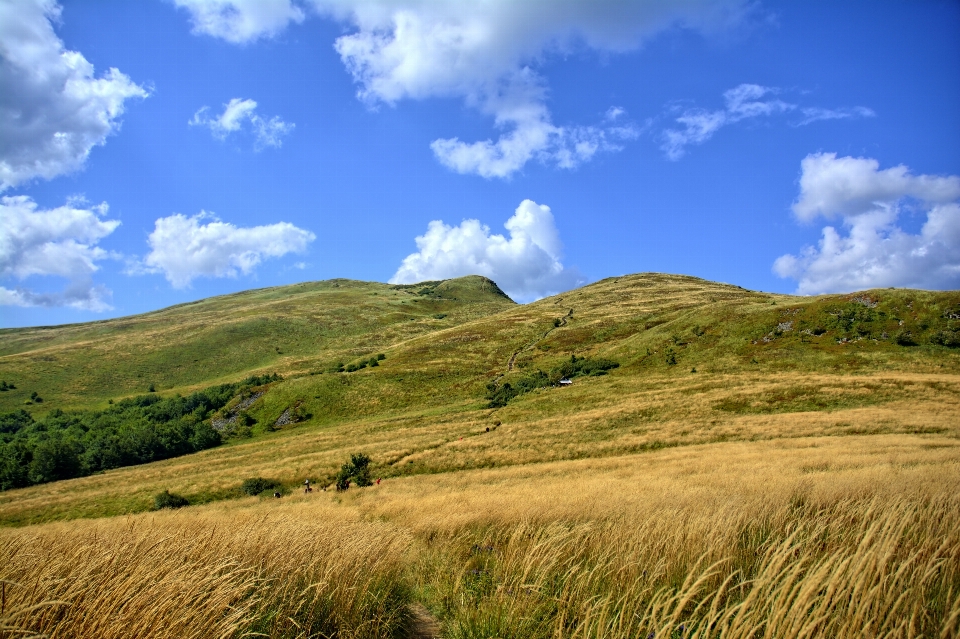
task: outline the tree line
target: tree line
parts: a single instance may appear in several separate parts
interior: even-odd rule
[[[224,438],[211,425],[211,417],[238,395],[252,388],[282,379],[277,374],[251,377],[241,382],[215,386],[184,396],[163,397],[151,394],[121,400],[104,410],[74,411],[54,410],[38,421],[24,409],[0,415],[0,491],[88,475],[105,470],[180,456],[220,445]]]

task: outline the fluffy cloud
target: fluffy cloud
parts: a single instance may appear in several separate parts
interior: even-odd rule
[[[908,167],[901,165],[880,171],[878,161],[869,158],[837,157],[835,153],[809,154],[801,163],[800,196],[793,206],[794,213],[801,221],[810,221],[821,215],[828,218],[837,216],[850,217],[890,205],[907,196],[932,204],[944,204],[960,199],[960,176],[947,177],[922,175],[918,176],[911,175]]]
[[[264,37],[271,37],[279,33],[291,22],[301,23],[305,17],[304,11],[289,0],[173,0],[177,6],[188,10],[191,15],[194,33],[214,36],[235,43],[244,43]]]
[[[81,309],[99,311],[110,308],[106,301],[110,291],[92,283],[92,274],[98,270],[97,262],[114,256],[96,245],[99,241],[109,235],[120,225],[119,221],[102,219],[107,211],[107,204],[82,209],[71,203],[52,210],[38,210],[37,204],[27,196],[0,197],[0,217],[4,221],[0,228],[0,277],[22,281],[38,276],[50,276],[67,279],[68,283],[63,291],[55,293],[41,293],[22,287],[11,289],[0,286],[0,304],[23,306],[69,306]]]
[[[628,125],[558,126],[546,105],[547,86],[535,69],[548,54],[569,52],[579,46],[606,52],[623,52],[640,46],[645,39],[674,26],[710,32],[738,22],[753,4],[746,0],[645,0],[562,0],[558,2],[518,2],[514,0],[489,0],[482,2],[441,2],[426,0],[304,0],[302,5],[351,25],[357,30],[337,39],[334,46],[359,87],[358,96],[370,105],[393,104],[404,99],[457,98],[491,118],[502,132],[497,140],[463,141],[456,137],[437,139],[430,145],[440,163],[457,172],[507,178],[532,160],[567,169],[591,159],[597,152],[619,150],[621,142],[637,137],[637,129]],[[196,16],[228,13],[244,24],[256,19],[246,2],[219,0],[192,0],[182,3]],[[232,32],[226,39],[239,42],[269,31],[264,19],[262,31]],[[208,34],[231,28],[228,20],[221,20]]]
[[[0,3],[0,191],[37,177],[49,179],[81,168],[92,148],[103,144],[108,136],[118,130],[126,99],[147,97],[148,92],[114,67],[96,78],[93,67],[80,52],[66,50],[54,31],[51,22],[59,19],[60,7],[52,0],[17,0]]]
[[[239,273],[248,274],[265,258],[280,257],[289,253],[302,253],[316,237],[313,233],[285,222],[255,227],[241,228],[219,220],[209,213],[203,212],[192,217],[176,214],[156,220],[154,231],[147,237],[151,252],[143,260],[141,271],[162,273],[175,288],[187,287],[196,277],[236,277]],[[204,219],[209,219],[209,223],[201,224]]]
[[[661,149],[668,159],[676,161],[684,156],[688,146],[701,144],[707,141],[721,128],[744,120],[798,111],[804,116],[793,126],[802,126],[821,120],[875,116],[874,112],[866,107],[827,109],[816,107],[803,107],[772,97],[780,93],[780,89],[751,84],[742,84],[723,93],[725,108],[712,111],[700,108],[690,108],[672,107],[673,116],[680,127],[665,129],[661,135]]]
[[[268,119],[264,119],[256,113],[257,103],[251,99],[232,98],[230,102],[224,105],[224,110],[219,116],[213,117],[208,116],[209,107],[205,106],[198,110],[188,123],[192,126],[203,126],[209,128],[215,137],[222,140],[232,133],[248,128],[255,138],[255,148],[259,150],[267,146],[278,147],[282,146],[282,137],[290,133],[296,126],[292,123],[286,123],[277,116]]]
[[[960,287],[960,176],[912,175],[904,165],[881,170],[875,159],[844,157],[824,153],[809,155],[801,162],[800,195],[792,208],[799,220],[810,221],[820,216],[841,218],[846,235],[832,226],[825,227],[817,247],[806,247],[797,255],[783,255],[773,265],[775,274],[798,280],[798,294],[814,294],[893,286],[932,289],[955,289]],[[910,234],[898,226],[899,215],[905,209],[925,214],[926,220],[918,234]]]
[[[509,232],[510,238],[491,233],[489,227],[474,219],[465,220],[458,226],[449,226],[438,220],[430,222],[426,233],[415,239],[419,251],[406,257],[390,281],[392,283],[410,283],[451,278],[474,274],[483,275],[495,281],[515,300],[528,301],[575,287],[583,281],[576,271],[564,267],[560,260],[562,247],[550,208],[525,199],[504,225]]]

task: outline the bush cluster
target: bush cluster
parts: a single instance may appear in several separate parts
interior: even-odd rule
[[[572,355],[570,360],[564,362],[552,368],[549,373],[539,370],[515,380],[514,384],[506,383],[500,384],[493,382],[487,385],[488,408],[496,408],[505,406],[510,400],[519,395],[540,388],[556,386],[561,379],[569,379],[579,376],[597,376],[606,374],[610,370],[619,367],[619,363],[605,358],[585,358]]]
[[[932,344],[954,348],[960,347],[960,331],[952,330],[943,330],[933,333],[930,337],[930,341]]]
[[[267,479],[259,477],[245,479],[242,483],[241,489],[246,495],[256,496],[268,491],[273,492],[278,491],[282,489],[282,485],[279,481],[271,479]]]
[[[174,509],[184,507],[189,505],[189,501],[184,497],[175,493],[170,493],[167,489],[154,497],[154,510],[159,510],[167,508]]]
[[[386,359],[386,355],[381,353],[359,361],[344,365],[344,362],[338,362],[329,368],[329,372],[335,372],[339,373],[348,372],[354,372],[369,367],[375,367],[379,366],[379,362]]]

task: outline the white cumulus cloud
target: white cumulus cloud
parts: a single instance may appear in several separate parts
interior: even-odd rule
[[[289,253],[302,253],[316,237],[313,233],[286,222],[246,228],[223,222],[206,211],[192,217],[176,214],[155,220],[155,228],[148,238],[150,249],[140,268],[133,271],[162,273],[175,288],[186,288],[196,277],[236,277],[239,273],[248,274],[265,258],[280,257]]]
[[[290,133],[296,126],[292,123],[287,123],[277,116],[266,119],[256,113],[257,102],[251,99],[232,98],[225,106],[222,113],[218,116],[212,117],[208,115],[209,107],[205,106],[198,110],[188,123],[192,126],[203,126],[209,128],[215,137],[222,140],[232,133],[238,132],[246,128],[254,135],[256,149],[260,150],[267,146],[278,147],[282,146],[282,137]]]
[[[213,36],[235,43],[243,43],[253,41],[263,37],[274,37],[291,22],[300,23],[305,19],[305,11],[289,0],[173,0],[177,6],[188,10],[191,16],[194,32]]]
[[[804,117],[792,125],[801,126],[822,120],[875,116],[871,109],[864,107],[829,109],[817,107],[804,107],[775,98],[782,91],[777,88],[745,83],[726,91],[723,95],[725,107],[718,110],[709,110],[697,107],[683,108],[677,105],[671,108],[673,120],[681,127],[664,129],[661,134],[661,149],[668,159],[676,161],[684,156],[689,146],[702,144],[711,138],[721,128],[741,121],[798,111]]]
[[[49,179],[81,168],[93,147],[104,144],[108,136],[118,130],[127,99],[147,97],[148,92],[114,67],[96,78],[93,67],[80,52],[66,50],[51,24],[59,19],[60,6],[52,0],[7,0],[0,3],[0,190],[5,190],[35,178]]]
[[[495,140],[464,141],[455,136],[437,139],[430,145],[439,162],[455,171],[505,179],[533,160],[561,168],[572,168],[591,159],[599,152],[619,150],[622,142],[638,137],[638,129],[626,123],[614,128],[608,119],[592,126],[555,124],[548,108],[546,80],[535,70],[547,56],[584,48],[613,53],[636,49],[648,38],[673,26],[711,32],[739,22],[754,4],[746,0],[559,0],[555,2],[526,2],[503,0],[441,2],[433,0],[304,0],[298,7],[310,7],[314,13],[331,16],[356,30],[336,39],[335,48],[359,87],[358,96],[373,107],[406,99],[455,98],[491,118],[501,132]],[[196,23],[201,16],[229,15],[236,23],[259,22],[263,29],[234,30],[225,18],[204,32],[218,34],[230,41],[241,41],[276,31],[275,23],[255,16],[248,2],[221,0],[176,0],[192,12]],[[277,16],[294,15],[295,4],[276,2]]]
[[[800,195],[792,208],[799,220],[811,221],[820,216],[828,218],[840,217],[846,233],[833,226],[825,227],[817,247],[806,246],[798,255],[783,255],[774,262],[773,271],[780,276],[797,280],[799,294],[814,294],[893,286],[929,289],[960,289],[960,176],[914,175],[903,165],[881,170],[877,161],[869,158],[837,157],[832,152],[808,155],[801,163]],[[906,232],[897,224],[904,211],[924,214],[925,221],[917,235]]]
[[[107,212],[107,204],[79,209],[79,203],[69,203],[64,206],[42,211],[33,200],[26,196],[0,197],[0,278],[22,282],[31,278],[49,276],[67,280],[67,286],[60,292],[46,293],[19,286],[11,289],[0,285],[0,304],[23,306],[68,306],[80,309],[99,311],[111,308],[107,302],[110,292],[102,286],[93,284],[91,275],[99,269],[97,263],[105,259],[116,257],[98,246],[99,241],[109,235],[120,225],[120,221],[102,219]]]
[[[516,301],[526,302],[572,288],[583,282],[576,270],[564,267],[561,261],[562,244],[550,208],[525,199],[504,225],[510,235],[509,239],[502,234],[491,234],[489,227],[474,219],[463,220],[459,226],[450,226],[439,220],[431,221],[425,234],[414,239],[419,251],[406,257],[390,281],[392,283],[411,283],[452,278],[475,274],[485,276],[493,280]]]
[[[908,167],[901,165],[880,171],[878,161],[870,158],[837,157],[835,153],[818,153],[809,155],[801,161],[800,196],[793,206],[793,211],[800,220],[809,221],[821,215],[828,218],[839,216],[848,217],[871,211],[879,207],[890,205],[907,196],[933,204],[944,204],[960,199],[960,176],[944,176],[912,175]]]

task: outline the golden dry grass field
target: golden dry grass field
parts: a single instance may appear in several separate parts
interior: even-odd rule
[[[255,373],[280,372],[250,408],[252,431],[197,454],[0,492],[0,578],[4,581],[0,636],[101,637],[401,637],[415,631],[424,606],[442,637],[960,637],[960,356],[948,343],[960,313],[960,294],[896,290],[807,298],[762,294],[685,277],[646,274],[608,280],[533,304],[515,306],[477,278],[415,288],[346,282],[305,285],[300,292],[277,289],[200,302],[210,313],[199,320],[182,308],[165,311],[214,335],[237,322],[254,327],[269,306],[279,331],[265,338],[256,330],[181,342],[163,320],[147,316],[83,326],[3,332],[0,377],[16,380],[16,394],[3,393],[4,410],[20,409],[29,390],[40,389],[45,402],[26,406],[38,419],[56,408],[94,410],[135,393],[149,378],[168,396]],[[297,488],[305,478],[324,485],[358,451],[370,456],[378,486],[304,493]],[[568,362],[572,356],[619,363],[605,374],[576,376],[569,388],[523,384]],[[285,487],[283,498],[243,496],[239,484],[249,477],[273,478]],[[151,512],[154,496],[165,489],[186,496],[192,506]],[[378,367],[338,373],[335,365],[378,352],[387,355]],[[94,342],[111,369],[80,382],[94,367],[83,353]],[[259,353],[248,362],[218,369],[225,348]],[[487,398],[508,383],[524,390],[499,406]],[[293,405],[309,418],[269,428]],[[300,342],[271,343],[304,325]],[[121,345],[149,343],[115,357]],[[190,358],[210,363],[192,371]]]

